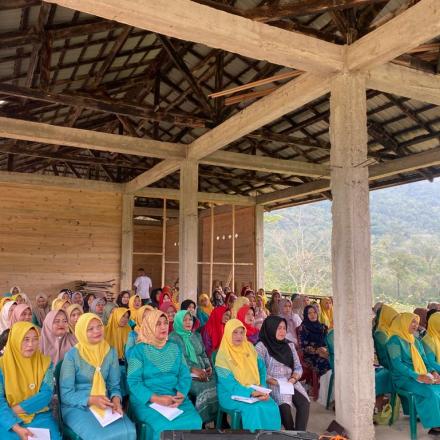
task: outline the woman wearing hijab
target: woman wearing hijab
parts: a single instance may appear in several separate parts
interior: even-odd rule
[[[158,309],[159,307],[159,298],[162,293],[162,289],[160,288],[156,288],[151,291],[150,296],[151,304],[153,307]]]
[[[387,348],[391,365],[390,369],[394,386],[412,392],[415,396],[417,415],[425,429],[430,429],[429,434],[440,435],[440,372],[430,363],[425,354],[422,343],[414,335],[419,325],[419,317],[412,313],[400,313],[393,321],[390,328],[390,337],[387,343]]]
[[[292,301],[287,298],[281,300],[279,306],[280,316],[286,320],[287,326],[287,334],[286,338],[295,344],[296,347],[298,347],[297,332],[297,328],[302,324],[302,320],[297,314],[293,312],[292,307]]]
[[[90,293],[84,297],[84,301],[83,308],[84,312],[86,313],[90,311],[90,308],[93,302],[96,298],[96,297],[94,294]]]
[[[202,293],[199,297],[198,301],[199,305],[197,309],[197,317],[199,320],[202,328],[205,325],[208,320],[211,313],[214,309],[213,305],[211,303],[208,295],[204,293]]]
[[[21,293],[21,288],[18,286],[12,286],[10,290],[10,294],[13,296]]]
[[[12,301],[12,296],[9,297],[5,296],[0,299],[0,313],[4,305],[8,302]]]
[[[212,295],[212,299],[211,301],[214,307],[216,307],[224,305],[224,303],[225,297],[221,288],[222,287],[218,287],[213,291]]]
[[[248,341],[255,345],[258,340],[259,330],[254,326],[255,318],[255,313],[253,308],[248,305],[245,305],[238,310],[237,315],[237,319],[241,321],[246,330],[246,334]]]
[[[299,381],[303,373],[301,364],[293,342],[287,339],[287,322],[284,318],[273,315],[267,318],[264,322],[259,335],[260,340],[255,347],[258,354],[263,360],[265,364],[267,372],[267,377],[266,381],[272,390],[271,396],[275,401],[279,407],[282,423],[286,430],[306,431],[309,416],[310,402],[307,393]],[[278,380],[283,380],[292,383],[294,388],[294,394],[281,394]],[[292,417],[292,407],[296,408],[295,423]]]
[[[259,293],[257,293],[255,301],[256,302],[255,309],[255,322],[254,324],[256,328],[260,329],[264,321],[270,313],[266,308],[266,303],[264,297]]]
[[[52,311],[47,315],[43,325],[40,341],[40,349],[42,353],[50,357],[54,366],[56,366],[59,361],[62,361],[65,355],[77,342],[75,335],[70,332],[67,315],[65,311],[61,309]]]
[[[202,337],[206,352],[209,358],[211,358],[213,352],[217,351],[220,345],[224,332],[224,328],[226,323],[231,317],[231,313],[229,309],[225,306],[221,306],[214,309],[211,314],[207,322],[203,328],[201,332]]]
[[[253,431],[260,429],[265,430],[281,430],[280,414],[276,404],[267,393],[254,390],[252,386],[259,386],[266,387],[266,370],[263,360],[259,358],[253,345],[246,340],[246,330],[241,321],[232,318],[226,323],[223,337],[216,358],[215,365],[218,381],[217,388],[218,398],[221,406],[229,411],[240,411],[243,428]],[[257,401],[251,404],[238,401],[230,397],[237,396],[246,398],[255,397]]]
[[[428,321],[426,334],[422,341],[426,356],[431,365],[435,367],[437,371],[440,371],[440,312],[434,312]]]
[[[49,407],[53,394],[53,371],[49,357],[42,354],[38,349],[39,341],[39,331],[31,322],[17,322],[12,327],[4,354],[0,360],[0,436],[1,440],[32,439],[32,434],[27,427],[49,429],[51,440],[62,440],[56,422],[52,416]]]
[[[60,389],[61,407],[64,423],[79,436],[84,439],[95,438],[102,440],[116,440],[122,438],[132,440],[136,440],[136,431],[134,425],[122,411],[120,385],[120,377],[117,353],[104,339],[104,327],[102,322],[95,314],[85,313],[79,319],[75,328],[75,335],[79,343],[67,353],[62,364],[60,379]],[[103,428],[91,410],[102,416],[107,408],[124,416]]]
[[[241,296],[237,298],[234,303],[231,310],[231,317],[234,319],[238,318],[237,317],[238,311],[244,306],[250,306],[249,299],[244,296]]]
[[[185,359],[187,365],[190,369],[192,377],[192,381],[191,388],[188,394],[192,401],[195,402],[195,407],[202,419],[203,423],[214,421],[216,418],[218,407],[215,379],[210,362],[205,350],[200,334],[193,331],[193,316],[188,310],[181,310],[176,315],[174,321],[173,331],[170,335],[169,340],[175,342],[180,348]]]
[[[71,303],[68,299],[59,298],[55,298],[52,303],[51,308],[52,311],[61,310],[59,309],[66,310]]]
[[[155,309],[150,305],[145,305],[137,309],[135,316],[131,318],[129,322],[134,321],[135,325],[131,326],[131,331],[129,332],[127,340],[125,346],[125,358],[128,360],[131,350],[137,342],[138,334],[139,334],[143,319],[145,318],[146,314]]]
[[[83,297],[81,292],[77,291],[71,294],[70,300],[72,304],[77,304],[83,307],[84,301]]]
[[[413,313],[419,316],[420,320],[420,322],[419,327],[415,336],[421,339],[425,336],[427,328],[427,317],[428,309],[422,308],[416,308]]]
[[[67,308],[66,313],[68,319],[69,329],[70,333],[73,335],[75,334],[75,330],[76,324],[79,318],[84,312],[82,308],[79,304],[72,304]]]
[[[14,309],[17,305],[18,304],[14,301],[9,301],[5,302],[1,310],[0,315],[0,334],[9,329],[11,324],[10,323],[11,316]]]
[[[185,300],[181,303],[180,310],[188,310],[191,314],[193,318],[193,331],[197,331],[197,329],[200,333],[201,327],[200,329],[201,325],[200,322],[196,315],[197,306],[195,302],[190,299],[186,299],[188,300]]]
[[[313,305],[304,307],[304,318],[298,332],[299,334],[299,345],[303,353],[304,361],[317,371],[320,376],[326,373],[330,368],[328,351],[326,347],[326,343],[327,327],[318,321],[318,314]]]
[[[376,320],[377,324],[376,326],[376,330],[373,335],[375,350],[378,360],[380,365],[387,369],[389,369],[388,355],[386,345],[390,335],[390,327],[393,321],[398,314],[396,310],[387,304],[383,304],[378,313]]]
[[[122,307],[129,308],[130,293],[127,291],[123,291],[117,296],[116,303],[118,307]]]
[[[160,306],[159,310],[166,314],[167,316],[168,321],[169,325],[169,332],[170,334],[173,330],[174,319],[177,312],[177,310],[175,306],[172,302],[165,302]]]
[[[50,309],[48,302],[48,297],[44,294],[38,294],[35,299],[35,306],[33,309],[33,323],[37,325],[41,328],[43,325],[44,320],[47,314],[49,313]]]
[[[104,311],[105,306],[107,302],[105,298],[96,298],[92,303],[90,307],[90,313],[94,313],[97,316],[102,320],[103,319]]]
[[[326,297],[328,298],[324,298],[320,299],[320,312],[319,321],[323,324],[329,329],[333,329],[333,304],[330,298]]]
[[[112,301],[110,301],[108,300],[105,305],[104,308],[102,318],[101,318],[105,326],[106,325],[107,325],[112,314],[114,309],[118,307],[117,304]]]
[[[26,304],[20,304],[15,307],[12,312],[10,321],[11,327],[17,322],[32,322],[32,310],[30,306]]]
[[[134,317],[136,316],[137,311],[142,305],[142,301],[140,296],[136,294],[132,296],[131,296],[129,300],[129,304],[128,304],[130,312],[131,319],[130,322],[130,326],[133,328],[135,325]]]
[[[128,370],[127,381],[129,386],[131,407],[137,419],[148,425],[152,433],[151,440],[159,440],[161,432],[165,430],[182,430],[201,429],[202,421],[187,395],[191,387],[191,379],[190,372],[185,362],[182,352],[177,344],[168,342],[168,321],[166,315],[157,309],[148,313],[143,321],[138,337],[138,342],[131,351],[128,361]],[[171,407],[177,407],[184,412],[171,421],[149,406],[153,403]]]

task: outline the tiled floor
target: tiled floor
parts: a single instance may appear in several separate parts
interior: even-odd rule
[[[409,427],[409,418],[401,415],[400,419],[392,426],[376,426],[376,440],[410,440]],[[328,411],[322,406],[316,402],[312,402],[309,422],[308,431],[320,434],[324,432],[326,428],[334,418],[334,411]],[[426,430],[418,423],[418,435],[417,440],[433,440],[438,437],[428,435]]]

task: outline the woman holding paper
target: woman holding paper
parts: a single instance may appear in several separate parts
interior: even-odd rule
[[[138,343],[132,348],[128,362],[128,373],[127,378],[130,394],[130,405],[137,419],[146,424],[151,433],[150,440],[159,440],[161,431],[170,430],[183,430],[200,429],[202,425],[202,420],[187,396],[191,386],[191,376],[179,346],[173,342],[168,342],[168,320],[166,315],[158,309],[148,313],[142,323],[138,338]]]
[[[246,337],[246,330],[242,322],[237,319],[231,319],[226,323],[223,337],[216,358],[215,366],[218,380],[217,390],[219,401],[222,407],[228,410],[241,411],[242,424],[243,428],[253,431],[261,429],[266,430],[281,430],[280,414],[276,402],[269,397],[270,389],[266,389],[266,369],[263,361],[257,354],[256,350]],[[245,403],[248,398],[255,398],[249,401],[254,403]]]
[[[275,315],[270,315],[263,323],[260,333],[260,340],[255,347],[258,354],[264,361],[268,376],[266,380],[272,390],[271,396],[278,405],[281,416],[282,424],[286,430],[291,430],[306,431],[309,416],[310,402],[307,393],[299,381],[302,375],[302,367],[293,342],[286,339],[287,331],[287,323],[286,319]],[[293,406],[296,410],[295,421],[294,423],[291,410]]]
[[[117,352],[104,340],[104,327],[102,322],[94,313],[85,313],[79,319],[75,328],[75,335],[79,343],[66,354],[61,368],[60,385],[61,408],[64,422],[78,435],[83,439],[96,438],[103,440],[115,440],[121,438],[132,440],[136,439],[135,425],[123,414],[121,403],[120,376]],[[108,421],[115,419],[110,424],[103,426],[104,421]]]
[[[440,435],[440,375],[435,366],[430,363],[425,354],[422,344],[413,334],[418,330],[420,317],[412,313],[400,313],[393,321],[390,328],[390,337],[387,343],[387,348],[390,360],[390,369],[394,386],[415,393],[415,403],[418,416],[424,428],[430,428],[429,434]]]
[[[200,415],[204,423],[215,420],[218,408],[218,404],[216,388],[216,384],[211,365],[203,345],[202,339],[199,333],[193,331],[193,316],[188,310],[182,310],[175,315],[173,331],[170,335],[170,340],[176,343],[180,348],[184,356],[186,362],[191,371],[192,379],[191,388],[188,395],[195,400],[195,408]]]
[[[39,333],[37,327],[29,322],[17,322],[11,328],[8,341],[4,354],[0,359],[0,439],[5,440],[31,439],[32,428],[46,429],[50,431],[51,440],[62,440],[49,408],[53,393],[53,372],[50,357],[42,354],[39,350]]]

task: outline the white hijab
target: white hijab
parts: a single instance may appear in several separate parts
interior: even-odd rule
[[[10,328],[10,310],[12,306],[13,305],[17,305],[17,303],[13,301],[7,301],[4,305],[1,311],[0,316],[0,334],[2,333],[6,330]]]

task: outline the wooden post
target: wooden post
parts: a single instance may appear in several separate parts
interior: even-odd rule
[[[191,299],[197,303],[197,297],[198,267],[197,263],[198,259],[198,203],[197,199],[198,185],[198,165],[197,161],[183,160],[180,170],[180,200],[179,223],[179,285],[180,293],[179,297],[180,301],[187,299]]]
[[[265,288],[264,265],[264,207],[261,205],[256,205],[255,210],[255,242],[256,250],[255,254],[256,264],[255,270],[256,280],[255,289],[257,290],[260,288]]]
[[[166,197],[163,201],[163,208],[162,229],[162,260],[161,281],[161,287],[165,286],[165,268],[166,254],[165,256],[166,250],[166,240],[167,212],[167,200]]]
[[[373,351],[373,344],[371,336],[371,311],[372,303],[371,280],[369,190],[368,186],[366,93],[365,80],[361,73],[348,74],[344,73],[337,76],[332,84],[330,105],[331,171],[331,188],[333,197],[332,214],[333,221],[332,238],[333,294],[335,306],[335,378],[336,420],[346,428],[351,440],[371,440],[375,438],[372,417],[374,406],[374,371],[372,367]]]
[[[133,254],[133,218],[134,196],[123,194],[122,197],[122,226],[121,249],[121,253],[120,290],[132,290]]]
[[[214,253],[214,215],[215,215],[214,211],[214,207],[211,203],[210,208],[211,219],[210,244],[210,263],[209,290],[210,294],[213,290],[213,265],[214,257],[213,259]]]
[[[235,205],[232,205],[232,256],[232,276],[231,287],[232,291],[236,292],[235,287]]]

